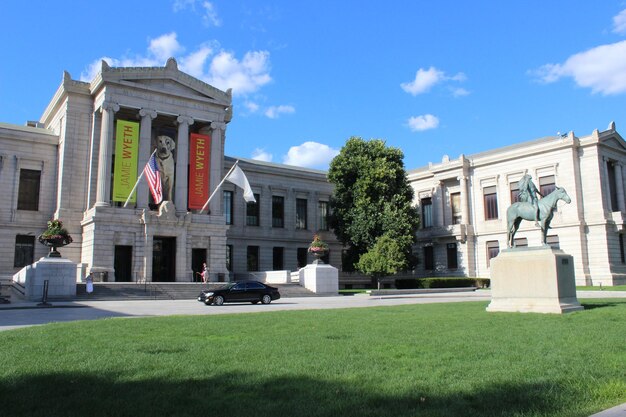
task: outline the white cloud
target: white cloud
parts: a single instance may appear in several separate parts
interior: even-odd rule
[[[197,50],[179,59],[179,66],[181,70],[195,77],[200,78],[204,76],[203,68],[209,57],[213,54],[214,50],[211,46],[205,45]]]
[[[339,154],[339,150],[333,149],[327,145],[311,141],[307,141],[300,145],[291,147],[288,152],[283,158],[283,163],[290,165],[313,168],[325,169],[333,158]]]
[[[151,38],[148,50],[156,59],[165,63],[169,57],[173,57],[182,52],[184,49],[179,43],[177,39],[177,35],[174,31],[154,39]]]
[[[415,132],[418,131],[423,131],[431,129],[437,128],[439,124],[439,120],[437,117],[430,114],[425,114],[427,115],[422,115],[418,116],[410,117],[408,121],[408,125],[411,130]]]
[[[175,0],[173,3],[173,8],[174,12],[176,12],[190,8],[195,11],[195,6],[196,0]]]
[[[626,40],[616,43],[599,46],[571,56],[563,64],[546,64],[534,72],[540,80],[546,83],[552,83],[564,77],[572,77],[578,86],[591,89],[593,93],[599,93],[607,95],[626,93]]]
[[[418,69],[414,80],[410,82],[400,84],[401,88],[406,92],[414,96],[428,92],[434,85],[447,81],[464,82],[467,78],[464,73],[459,73],[453,76],[448,76],[442,71],[434,67],[431,67],[426,70],[422,68]]]
[[[271,81],[269,73],[269,52],[265,51],[257,51],[247,52],[244,56],[243,60],[239,61],[229,52],[222,51],[211,61],[210,68],[205,80],[210,84],[220,89],[224,89],[232,88],[235,95],[243,95],[257,91],[261,87]]]
[[[431,87],[438,83],[443,79],[445,75],[442,71],[438,70],[434,67],[431,67],[427,70],[420,68],[416,73],[415,79],[411,82],[401,84],[401,88],[406,92],[415,96],[429,91]]]
[[[257,103],[249,101],[245,101],[244,104],[245,107],[252,113],[254,113],[258,111],[260,106]]]
[[[213,4],[211,2],[205,1],[202,5],[205,12],[202,19],[205,26],[213,26],[217,27],[221,26],[221,21],[218,16]]]
[[[626,34],[626,9],[624,9],[617,15],[613,17],[613,32],[615,33],[622,34]]]
[[[252,153],[252,159],[267,162],[271,162],[273,159],[273,155],[260,148],[256,148]]]
[[[127,57],[120,59],[105,57],[100,58],[91,63],[81,74],[80,80],[90,82],[99,71],[101,60],[105,60],[112,67],[140,67],[163,66],[169,57],[176,57],[181,70],[222,90],[233,89],[233,95],[244,95],[258,91],[263,86],[272,81],[270,74],[270,55],[268,51],[247,51],[241,60],[237,59],[234,53],[221,50],[217,42],[211,42],[205,43],[185,55],[185,47],[178,42],[176,33],[172,32],[149,40],[149,45],[145,54],[132,57]]]
[[[463,88],[452,88],[451,90],[454,97],[460,97],[465,96],[470,94],[471,93],[467,90]]]
[[[287,105],[281,105],[277,106],[272,106],[266,109],[265,113],[264,113],[268,118],[273,119],[278,118],[280,114],[291,114],[295,112],[295,108],[293,106]]]

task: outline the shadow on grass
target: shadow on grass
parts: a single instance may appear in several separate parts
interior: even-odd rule
[[[618,306],[621,304],[617,302],[592,303],[582,302],[581,304],[584,308],[586,310],[591,310],[599,308],[614,307]]]
[[[511,416],[589,415],[572,413],[572,404],[566,405],[555,399],[572,398],[565,385],[545,383],[529,384],[493,384],[486,388],[464,393],[449,395],[432,392],[428,388],[408,394],[383,394],[350,385],[302,377],[265,378],[257,374],[238,373],[207,378],[199,374],[197,380],[128,380],[121,376],[103,375],[58,374],[15,378],[9,382],[5,379],[0,384],[0,400],[3,415],[12,416],[22,415],[35,416],[208,416],[215,415],[238,416],[401,416]]]

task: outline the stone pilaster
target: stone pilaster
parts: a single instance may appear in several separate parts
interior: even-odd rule
[[[224,174],[223,171],[223,157],[224,153],[223,144],[223,139],[226,127],[226,124],[222,122],[212,122],[210,126],[212,130],[211,133],[211,151],[210,186],[210,192],[212,192],[219,184]],[[222,193],[218,192],[210,203],[209,206],[209,212],[214,215],[220,215],[222,212]]]
[[[469,224],[469,215],[470,215],[469,211],[468,184],[468,180],[467,176],[459,176],[460,186],[461,211],[461,224]]]
[[[152,127],[152,120],[157,117],[157,113],[155,110],[147,109],[142,109],[138,112],[141,119],[138,164],[138,171],[137,175],[140,176],[148,160],[151,153]],[[136,206],[139,208],[147,208],[149,200],[148,191],[148,185],[145,179],[142,179],[137,186],[137,201]]]
[[[102,123],[101,128],[97,185],[96,200],[95,206],[110,206],[111,167],[113,150],[114,115],[121,107],[116,103],[105,101],[102,105],[101,109],[102,113]]]
[[[179,215],[187,212],[188,201],[187,197],[188,189],[188,169],[189,147],[189,128],[195,121],[190,117],[180,116],[177,118],[178,126],[178,135],[176,146],[176,168],[175,181],[174,202],[176,209],[176,213]]]

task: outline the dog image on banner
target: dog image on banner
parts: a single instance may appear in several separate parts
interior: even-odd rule
[[[156,139],[157,152],[156,153],[156,160],[160,171],[163,191],[163,201],[172,201],[173,197],[174,184],[175,166],[173,150],[175,150],[175,142],[170,136],[164,135],[159,135]]]

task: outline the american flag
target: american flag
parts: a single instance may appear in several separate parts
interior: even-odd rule
[[[144,169],[144,173],[147,179],[149,187],[153,197],[155,204],[159,204],[163,200],[162,185],[161,186],[160,172],[158,168],[154,154],[153,153],[149,160]]]

